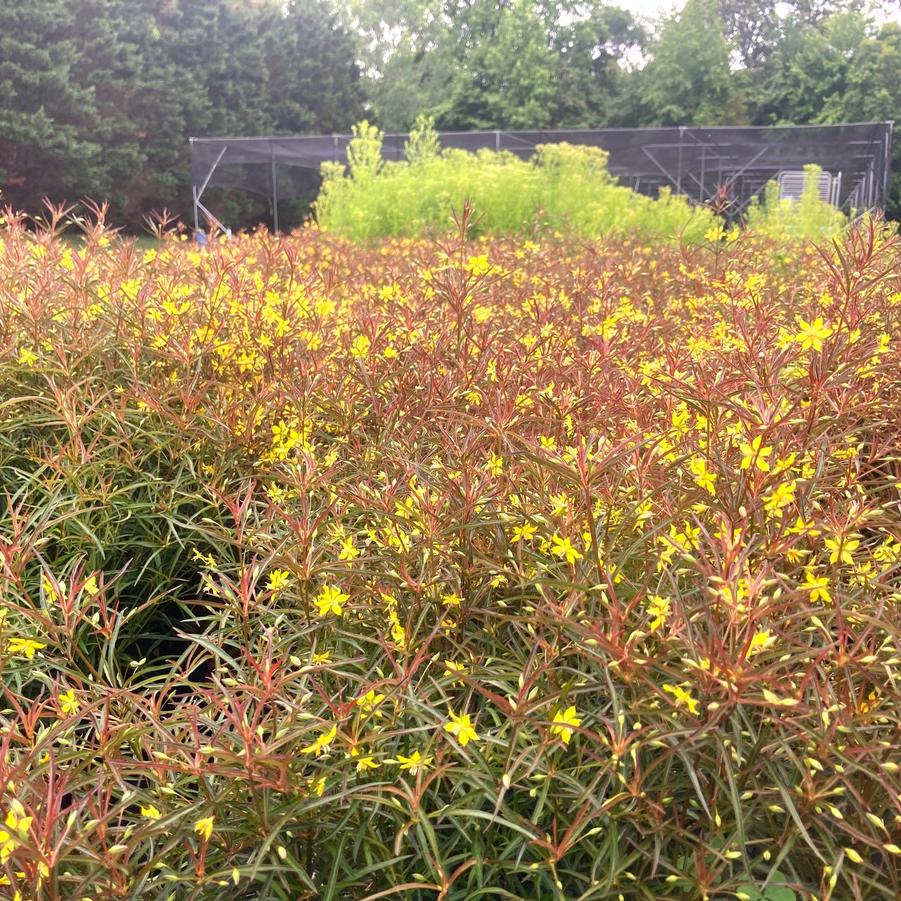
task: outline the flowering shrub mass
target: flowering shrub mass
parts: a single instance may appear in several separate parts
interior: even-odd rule
[[[348,150],[348,163],[328,162],[322,165],[322,186],[314,208],[321,229],[360,241],[389,236],[423,237],[446,232],[450,211],[470,201],[480,216],[470,223],[469,233],[535,236],[538,231],[593,238],[600,235],[628,234],[650,243],[674,242],[697,243],[720,222],[708,207],[693,204],[664,186],[653,199],[618,183],[607,169],[608,153],[598,147],[562,143],[538,145],[534,157],[526,161],[509,152],[484,149],[474,153],[458,149],[439,149],[438,137],[429,120],[421,117],[406,143],[404,161],[383,161],[381,131],[365,122],[355,126]],[[780,237],[786,232],[809,237],[811,226],[818,227],[817,236],[840,231],[842,216],[814,196],[804,207],[803,215],[772,202],[754,209],[759,229]]]
[[[836,245],[778,245],[760,234],[720,235],[690,248],[613,238],[590,242],[395,240],[362,248],[309,228],[290,237],[242,236],[203,253],[171,237],[146,252],[93,226],[78,243],[11,221],[0,232],[0,665],[3,671],[0,857],[4,897],[23,899],[207,898],[886,899],[901,897],[901,507],[901,245],[875,221],[862,224]]]

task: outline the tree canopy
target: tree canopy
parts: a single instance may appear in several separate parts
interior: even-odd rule
[[[25,3],[0,0],[0,190],[11,205],[37,212],[44,196],[54,200],[109,199],[118,220],[139,227],[141,214],[165,207],[184,213],[190,205],[189,135],[248,134],[345,130],[365,112],[354,41],[327,0],[303,0],[286,4],[272,0],[34,0]]]

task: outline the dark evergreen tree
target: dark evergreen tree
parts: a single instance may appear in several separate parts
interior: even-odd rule
[[[73,33],[75,14],[67,0],[31,0],[27,3],[0,1],[0,189],[8,203],[38,210],[43,197],[76,197],[104,186],[103,148],[96,135],[97,110],[94,86],[78,82],[76,75],[82,51]]]
[[[211,134],[252,135],[348,130],[363,110],[353,39],[343,28],[328,0],[306,0],[286,5],[278,0],[30,0],[29,4],[0,0],[0,186],[10,204],[36,212],[44,195],[54,200],[110,199],[117,220],[139,229],[142,212],[166,206],[183,214],[190,210],[189,136]]]

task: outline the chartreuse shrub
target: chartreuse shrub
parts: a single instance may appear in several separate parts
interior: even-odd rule
[[[633,234],[650,241],[678,239],[696,243],[709,231],[715,220],[709,210],[691,206],[686,199],[664,191],[656,201],[619,185],[607,170],[607,153],[600,148],[558,144],[539,146],[533,160],[522,160],[510,153],[485,150],[474,153],[456,149],[439,150],[436,134],[429,121],[421,118],[411,133],[403,162],[383,162],[381,155],[381,133],[367,122],[356,127],[348,151],[348,166],[331,162],[323,166],[323,183],[315,211],[322,228],[357,239],[447,231],[454,213],[470,200],[478,218],[473,231],[488,234],[532,234],[537,230],[586,237],[614,234]]]
[[[820,250],[751,233],[695,247],[622,240],[396,239],[360,246],[312,228],[293,236],[243,235],[204,252],[172,237],[145,251],[94,226],[77,245],[13,219],[0,233],[0,820],[0,897],[15,899],[581,899],[894,899],[901,896],[901,615],[901,355],[901,246],[872,221]],[[541,165],[553,175],[564,148]]]
[[[837,234],[847,226],[847,217],[829,203],[821,199],[818,192],[818,180],[823,170],[815,164],[809,164],[804,167],[805,177],[803,192],[797,200],[781,198],[779,184],[775,181],[769,182],[765,189],[763,203],[755,202],[748,209],[747,226],[775,238],[802,239],[818,239],[827,238]]]

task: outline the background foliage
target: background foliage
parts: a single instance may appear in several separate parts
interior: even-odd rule
[[[139,229],[141,214],[167,206],[184,215],[189,210],[188,137],[192,135],[329,133],[348,130],[364,115],[385,131],[408,131],[418,113],[431,114],[439,129],[676,124],[817,123],[893,118],[901,106],[901,29],[857,0],[753,0],[691,0],[651,31],[617,6],[562,0],[308,0],[301,2],[203,0],[0,0],[0,188],[12,206],[39,213],[42,200],[110,199],[115,221]],[[232,222],[252,223],[266,214],[245,196],[216,199]],[[895,212],[901,175],[901,141],[895,142]],[[297,222],[303,209],[283,212],[285,222]],[[897,9],[898,0],[888,0],[876,12]]]
[[[334,162],[323,166],[323,185],[314,207],[320,227],[357,240],[395,235],[418,236],[447,232],[450,210],[461,210],[468,201],[479,214],[469,233],[537,235],[547,233],[588,238],[612,234],[631,234],[645,241],[683,241],[696,244],[719,227],[713,213],[665,190],[655,200],[621,185],[607,172],[607,153],[599,148],[576,146],[565,143],[539,145],[533,158],[525,161],[510,153],[482,150],[476,154],[454,149],[441,151],[431,121],[421,116],[410,133],[404,162],[384,162],[381,157],[382,134],[366,122],[354,127],[347,167]],[[843,217],[827,206],[827,233],[836,232]],[[822,212],[815,196],[809,212]]]
[[[142,214],[165,206],[183,213],[190,202],[189,135],[270,134],[345,130],[364,110],[352,37],[341,27],[331,6],[324,0],[285,3],[206,0],[40,0],[24,4],[2,0],[0,10],[0,187],[11,205],[39,212],[42,198],[110,200],[116,219],[137,228]]]

